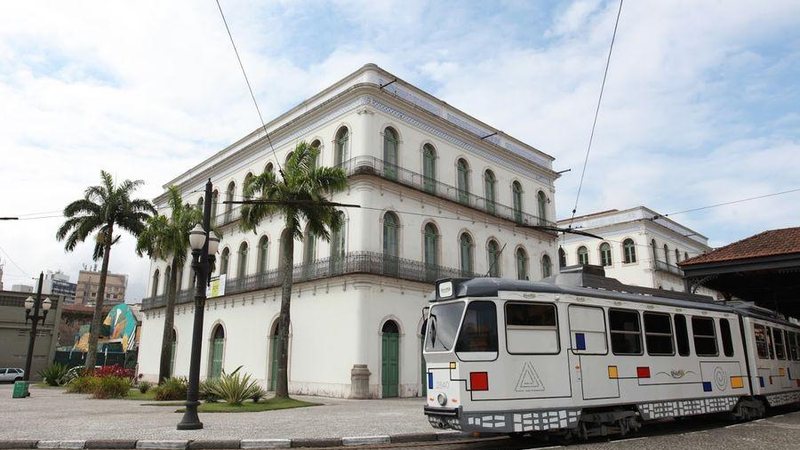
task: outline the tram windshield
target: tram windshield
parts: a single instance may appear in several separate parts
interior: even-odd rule
[[[465,306],[464,302],[454,302],[456,303],[441,304],[432,306],[429,313],[426,338],[425,350],[431,352],[438,352],[451,350],[454,344]]]

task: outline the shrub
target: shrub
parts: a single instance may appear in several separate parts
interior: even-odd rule
[[[152,383],[147,381],[143,381],[138,384],[138,388],[140,392],[140,393],[144,394],[148,392],[152,386]]]
[[[227,374],[223,371],[222,375],[214,384],[212,389],[215,395],[232,405],[241,405],[243,401],[253,397],[261,388],[257,381],[253,380],[250,374],[240,374],[239,371],[243,367],[240,366],[230,374]]]
[[[263,398],[267,395],[267,391],[260,387],[257,390],[253,392],[250,398],[251,398],[254,403],[257,403]]]
[[[79,376],[74,378],[66,384],[66,392],[71,393],[80,393],[84,394],[89,393],[93,393],[98,382],[99,378],[91,376]]]
[[[154,399],[159,401],[166,400],[182,400],[187,398],[187,380],[182,377],[173,377],[165,380],[160,385],[153,388],[154,394]]]
[[[219,397],[216,393],[216,386],[218,379],[214,378],[210,378],[201,382],[199,388],[199,397],[209,403],[214,403],[219,401]]]
[[[39,371],[39,376],[43,378],[44,382],[50,386],[58,386],[62,384],[64,376],[66,375],[69,369],[66,365],[63,365],[59,363],[54,363],[54,364],[46,368]]]
[[[99,399],[122,398],[128,395],[132,384],[128,378],[113,376],[104,376],[102,377],[95,377],[97,381],[94,383],[93,397]]]
[[[109,366],[103,366],[99,368],[94,370],[93,375],[97,377],[114,377],[131,379],[132,380],[134,376],[134,371],[131,369],[127,369],[119,365],[113,365]]]

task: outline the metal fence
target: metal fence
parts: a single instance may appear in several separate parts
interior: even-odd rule
[[[136,365],[138,352],[135,350],[125,352],[103,351],[96,352],[96,366],[119,365],[126,368],[135,368]],[[55,354],[53,362],[65,365],[69,367],[83,366],[85,363],[87,352],[73,351],[57,350]]]
[[[655,260],[655,271],[661,271],[670,273],[683,277],[683,271],[678,267],[667,263],[663,261]]]
[[[463,277],[473,277],[481,275],[461,271],[461,270],[373,252],[353,252],[340,257],[330,257],[318,260],[308,264],[298,264],[293,267],[293,283],[315,280],[349,274],[373,274],[417,282],[432,283],[440,278]],[[227,295],[281,286],[282,270],[276,269],[240,278],[227,279],[225,286],[225,294]],[[167,298],[163,295],[143,299],[142,309],[146,310],[164,306]],[[193,299],[194,289],[187,289],[179,292],[175,304],[191,303]]]

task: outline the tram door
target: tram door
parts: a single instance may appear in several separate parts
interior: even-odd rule
[[[619,398],[618,380],[612,379],[608,362],[608,343],[604,308],[587,306],[572,305],[568,306],[571,344],[571,359],[579,369],[576,380],[582,389],[584,399]]]

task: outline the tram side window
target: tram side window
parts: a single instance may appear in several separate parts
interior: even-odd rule
[[[621,355],[642,355],[642,344],[641,331],[638,312],[626,310],[609,309],[609,324],[612,350],[614,354]]]
[[[662,356],[669,355],[674,355],[673,339],[669,315],[660,313],[643,313],[646,346],[649,355],[658,355]]]
[[[685,316],[681,314],[676,314],[674,317],[676,338],[678,353],[681,356],[690,356],[690,348],[687,324]]]
[[[796,333],[792,332],[787,332],[791,360],[796,361],[800,358],[800,354],[798,354],[797,337]]]
[[[461,329],[456,346],[456,352],[498,352],[497,324],[496,311],[494,302],[481,301],[477,301],[469,304],[466,311]]]
[[[767,342],[769,353],[769,359],[775,359],[775,350],[773,345],[772,332],[770,327],[766,327],[766,332]]]
[[[692,324],[695,352],[697,356],[717,356],[718,354],[717,343],[714,324],[714,320],[709,317],[692,317]]]
[[[782,330],[778,328],[773,328],[773,338],[775,349],[777,359],[781,360],[785,360],[786,358],[785,348],[783,339]]]
[[[554,354],[559,353],[558,331],[555,305],[549,304],[523,303],[514,303],[510,302],[505,304],[506,324],[507,350],[510,354]]]
[[[757,351],[758,357],[762,359],[769,359],[769,352],[768,348],[769,346],[767,338],[767,333],[766,328],[762,325],[754,324],[754,331],[755,343]]]
[[[730,325],[728,320],[723,318],[724,319],[720,319],[720,331],[722,340],[724,356],[728,357],[732,357],[734,355],[734,351]]]

